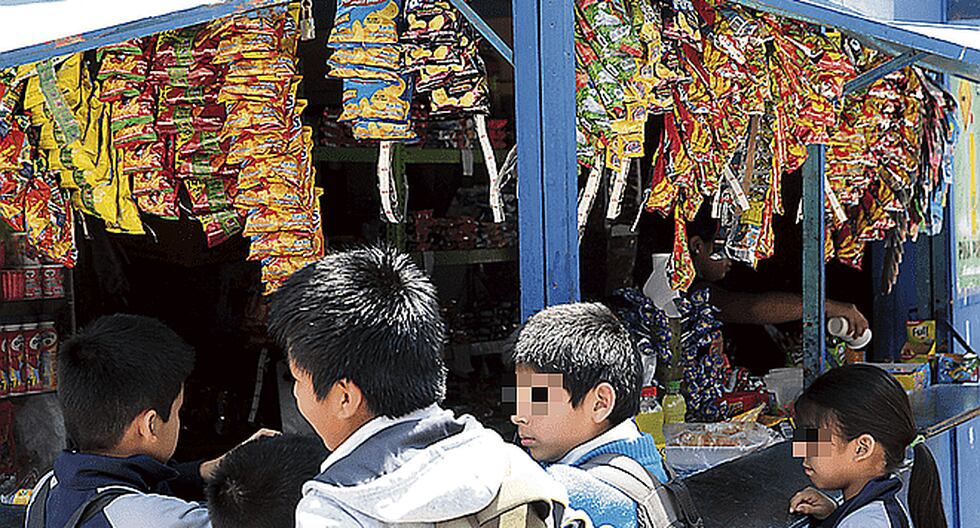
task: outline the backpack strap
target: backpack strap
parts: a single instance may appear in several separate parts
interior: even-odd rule
[[[52,482],[55,474],[51,473],[34,491],[27,517],[25,525],[26,528],[45,528],[46,518],[46,503],[52,487]]]
[[[84,503],[75,511],[66,524],[64,528],[79,528],[96,516],[103,513],[107,506],[121,496],[135,493],[134,490],[118,487],[104,489]]]
[[[673,521],[667,506],[676,506],[686,527],[703,528],[703,521],[695,505],[685,484],[677,478],[667,469],[670,480],[665,483],[661,483],[647,471],[645,467],[630,457],[621,454],[609,453],[595,456],[584,463],[580,468],[601,481],[617,489],[639,505],[638,514],[647,518],[638,520],[641,526],[671,526]]]
[[[512,474],[508,471],[496,496],[486,507],[472,515],[436,523],[436,528],[546,528],[557,506],[553,498],[547,492],[549,481]]]

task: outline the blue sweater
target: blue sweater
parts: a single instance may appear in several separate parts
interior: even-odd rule
[[[628,456],[641,464],[655,477],[662,482],[668,481],[663,465],[663,461],[652,437],[644,432],[639,439],[614,441],[594,449],[568,465],[562,464],[553,464],[545,467],[549,473],[567,488],[570,509],[585,512],[591,519],[595,527],[633,528],[637,527],[637,504],[620,491],[597,479],[580,468],[587,461],[601,454],[618,454]]]

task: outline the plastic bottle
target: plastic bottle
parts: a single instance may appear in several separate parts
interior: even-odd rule
[[[866,329],[864,333],[856,338],[853,338],[849,335],[850,329],[847,319],[840,317],[834,317],[827,320],[826,327],[828,333],[833,336],[842,339],[851,349],[856,350],[862,349],[868,345],[872,339],[872,333],[870,329]]]
[[[663,449],[666,443],[663,431],[663,427],[665,419],[664,415],[664,411],[657,399],[657,388],[653,386],[642,388],[640,403],[640,411],[636,418],[636,422],[639,429],[643,432],[649,434],[653,437],[658,448]]]
[[[663,400],[664,420],[665,424],[676,423],[684,423],[686,414],[686,403],[680,389],[680,381],[672,381],[667,384],[667,393]]]

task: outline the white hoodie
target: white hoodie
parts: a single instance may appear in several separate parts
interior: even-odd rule
[[[435,405],[397,419],[379,418],[366,424],[339,447],[323,464],[321,477],[304,485],[304,496],[297,509],[297,528],[370,527],[398,526],[402,528],[431,527],[436,523],[473,514],[488,506],[497,494],[505,475],[524,475],[548,488],[543,492],[557,503],[567,504],[566,492],[520,449],[503,441],[498,434],[485,428],[469,415],[454,420],[452,413]]]

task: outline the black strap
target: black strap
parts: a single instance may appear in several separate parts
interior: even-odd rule
[[[79,528],[96,516],[103,513],[104,510],[108,505],[121,496],[134,493],[132,490],[121,488],[109,488],[98,493],[77,509],[66,524],[64,528]]]
[[[26,522],[26,528],[45,528],[46,516],[46,502],[51,490],[51,485],[53,478],[53,474],[50,474],[39,487],[35,489]]]

